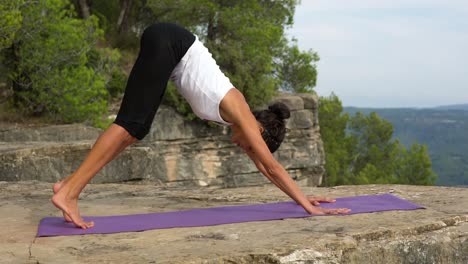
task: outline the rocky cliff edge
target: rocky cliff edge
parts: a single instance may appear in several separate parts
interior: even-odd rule
[[[390,193],[427,208],[411,211],[393,211],[341,216],[312,217],[299,219],[232,224],[206,227],[178,228],[119,234],[49,237],[35,238],[38,224],[41,218],[60,215],[59,211],[53,207],[49,200],[52,194],[50,183],[30,182],[0,182],[0,263],[227,263],[433,263],[468,263],[468,189],[458,188],[388,185],[342,186],[331,188],[301,187],[305,192],[311,195],[338,197],[373,194]],[[289,200],[279,190],[271,185],[228,189],[216,187],[193,188],[127,184],[91,184],[85,190],[80,199],[81,212],[85,215],[114,215],[170,211],[184,209],[258,203]]]

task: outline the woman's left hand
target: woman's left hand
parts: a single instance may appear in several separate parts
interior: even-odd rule
[[[328,203],[332,203],[336,202],[336,200],[331,198],[321,197],[307,197],[308,200],[311,204],[315,206],[319,206],[321,202]]]

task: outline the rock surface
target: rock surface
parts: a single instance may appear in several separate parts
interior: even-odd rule
[[[49,202],[51,194],[50,183],[30,182],[0,182],[0,263],[211,263],[408,263],[468,263],[468,189],[456,188],[390,185],[344,186],[329,188],[301,187],[306,193],[317,196],[342,197],[358,195],[390,193],[426,207],[427,209],[408,211],[393,211],[345,216],[331,216],[233,224],[205,227],[164,229],[141,232],[98,235],[35,238],[39,220],[44,217],[61,215]],[[231,205],[259,203],[289,200],[281,192],[271,185],[230,189],[224,189],[216,187],[192,188],[134,184],[90,184],[81,196],[80,205],[83,215],[110,215],[143,213]]]
[[[230,187],[251,186],[266,183],[265,179],[246,155],[236,146],[232,144],[228,127],[209,126],[204,122],[186,120],[169,107],[163,106],[158,111],[150,133],[144,140],[130,147],[107,166],[93,179],[92,183],[110,183],[145,180],[157,183],[188,186],[219,186]],[[70,174],[78,167],[101,132],[95,129],[81,125],[62,125],[46,127],[22,127],[0,126],[0,180],[11,181],[37,180],[41,181],[54,182]],[[318,96],[311,95],[283,95],[274,99],[288,104],[291,109],[291,117],[287,123],[288,132],[285,141],[275,155],[293,178],[305,181],[313,187],[321,183],[325,162],[323,146],[319,131],[317,107]]]

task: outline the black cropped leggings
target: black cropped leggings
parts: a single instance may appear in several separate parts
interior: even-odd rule
[[[155,115],[162,100],[170,77],[173,70],[180,61],[195,40],[195,36],[187,30],[174,24],[164,23],[157,23],[146,28],[141,38],[140,49],[138,57],[133,67],[129,77],[119,112],[114,123],[126,129],[130,135],[140,140],[148,134]]]

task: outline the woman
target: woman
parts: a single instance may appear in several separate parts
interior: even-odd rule
[[[253,161],[261,173],[299,204],[310,214],[329,214],[348,213],[349,209],[326,209],[315,207],[320,202],[335,202],[327,198],[306,198],[284,169],[273,157],[271,153],[277,149],[284,138],[285,130],[284,119],[289,117],[289,110],[282,104],[273,105],[268,110],[252,113],[244,97],[221,71],[209,52],[197,38],[197,37],[185,29],[173,24],[161,23],[148,27],[142,35],[139,55],[130,75],[121,106],[115,121],[98,139],[86,158],[75,172],[53,186],[52,203],[63,212],[65,220],[73,223],[78,227],[85,229],[92,227],[94,223],[84,221],[80,215],[77,202],[79,195],[88,182],[109,162],[128,146],[142,139],[148,134],[154,117],[163,97],[169,78],[175,83],[179,92],[186,98],[195,113],[201,118],[229,125],[232,130],[232,142],[240,146]]]

